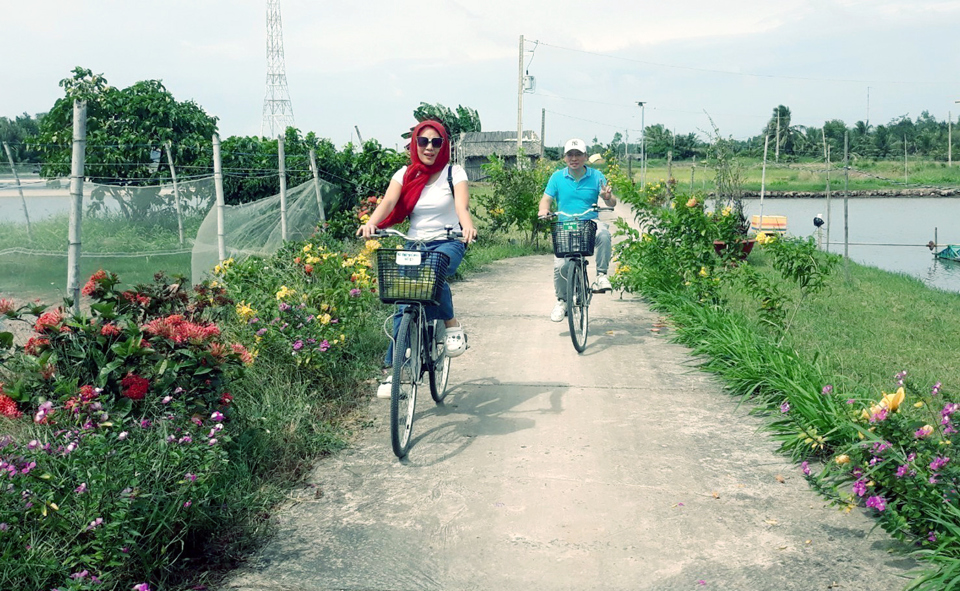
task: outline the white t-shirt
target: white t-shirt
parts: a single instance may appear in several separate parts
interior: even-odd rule
[[[408,234],[412,239],[444,230],[445,226],[450,225],[457,230],[461,230],[458,217],[456,212],[454,198],[447,180],[447,167],[445,166],[435,181],[426,185],[409,217],[410,221],[410,229]],[[460,183],[468,180],[465,170],[460,165],[452,165],[452,181],[455,186]],[[392,180],[403,186],[403,176],[407,169],[406,165],[393,175]]]

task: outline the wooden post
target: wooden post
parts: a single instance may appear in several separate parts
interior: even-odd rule
[[[521,157],[522,145],[522,135],[523,81],[524,74],[523,71],[523,61],[524,39],[523,35],[519,36],[519,52],[518,83],[518,105],[517,128],[516,166],[518,170],[522,169]]]
[[[80,290],[79,276],[80,272],[81,240],[81,227],[85,156],[86,128],[86,102],[75,99],[73,107],[73,136],[70,191],[71,195],[71,207],[69,215],[68,256],[67,283],[67,292],[72,300],[74,314],[79,314]]]
[[[220,263],[226,260],[225,231],[225,223],[224,219],[225,213],[225,203],[223,187],[223,179],[219,136],[214,134],[212,140],[213,144],[214,176],[216,193],[217,213],[218,258]]]
[[[545,108],[542,108],[541,119],[541,124],[540,147],[540,158],[543,159],[545,152]]]
[[[24,214],[26,221],[28,241],[33,242],[32,231],[28,211],[23,192],[21,183],[12,158],[12,153],[7,143],[3,141],[3,146],[5,151],[20,195]]]
[[[848,204],[849,192],[849,139],[848,132],[845,132],[844,140],[844,170],[845,174],[844,183],[844,269],[846,282],[850,282],[849,269],[849,222],[848,224],[849,216]]]
[[[169,139],[166,144],[167,157],[172,179],[177,217],[179,237],[179,242],[181,246],[184,244],[184,233],[180,198],[177,180],[174,163],[172,155],[172,143]]]
[[[324,207],[320,190],[318,172],[316,161],[315,149],[311,149],[309,153],[310,165],[312,174],[319,214],[320,225],[321,227],[326,223]]]
[[[691,194],[694,190],[695,176],[696,161],[696,157],[694,154],[692,161],[691,171],[690,184],[690,188]]]
[[[769,134],[765,135],[764,150],[762,165],[760,202],[760,208],[758,228],[758,233],[763,231],[763,208],[765,192],[765,174],[768,149]]]
[[[952,168],[952,113],[948,111],[948,166]]]
[[[629,130],[626,130],[626,140],[625,157],[627,162],[628,174],[628,178],[632,184],[633,183],[632,170],[632,162],[630,158],[629,151]]]
[[[779,155],[780,133],[780,111],[778,105],[777,110],[777,122],[776,135],[775,156],[775,160],[778,164],[779,160]]]
[[[284,138],[282,134],[278,138],[278,159],[279,175],[280,197],[280,210],[281,232],[281,237],[283,241],[287,241],[288,237],[286,211],[286,182],[285,161]]]
[[[903,136],[904,158],[904,177],[905,183],[908,183],[907,158],[907,143],[905,135]]]
[[[668,150],[667,155],[667,184],[668,194],[672,196],[673,194],[671,187],[670,179],[672,181],[672,150]]]
[[[826,207],[827,211],[826,230],[826,246],[825,250],[829,252],[830,248],[831,214],[830,172],[830,166],[829,147],[826,141],[825,134],[825,128],[822,128],[822,134],[826,172]]]

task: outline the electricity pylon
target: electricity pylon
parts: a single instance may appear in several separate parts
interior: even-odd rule
[[[284,133],[287,127],[294,125],[294,116],[286,79],[282,34],[282,27],[279,0],[267,0],[267,63],[266,92],[263,107],[263,115],[261,129],[261,136],[273,138]]]

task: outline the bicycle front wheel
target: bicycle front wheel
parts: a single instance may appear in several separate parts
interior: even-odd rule
[[[391,396],[391,441],[393,450],[398,459],[407,456],[412,433],[418,382],[420,373],[420,318],[418,313],[403,314],[394,349],[393,376]]]
[[[428,348],[430,356],[428,371],[431,396],[436,403],[441,403],[445,397],[449,375],[450,359],[446,354],[445,338],[438,338],[438,332],[440,337],[446,332],[442,330],[442,320],[435,320],[432,333],[433,338]]]
[[[568,277],[567,290],[567,314],[571,339],[575,348],[579,352],[583,352],[587,342],[589,319],[588,315],[589,299],[586,271],[585,265],[578,262],[571,261]]]

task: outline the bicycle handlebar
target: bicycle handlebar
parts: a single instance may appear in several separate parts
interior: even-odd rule
[[[576,214],[560,211],[549,213],[538,218],[543,220],[555,218],[562,215],[577,219],[590,212],[610,211],[614,211],[615,207],[602,207],[595,204],[586,210]]]
[[[416,238],[412,238],[401,232],[392,228],[379,229],[372,235],[376,237],[397,236],[409,241],[420,243],[424,243],[444,238],[449,239],[459,239],[463,238],[463,233],[457,230],[453,230],[453,226],[447,225],[445,229],[432,234]]]

